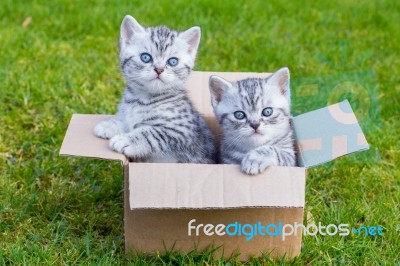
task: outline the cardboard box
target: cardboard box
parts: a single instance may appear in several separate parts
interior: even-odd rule
[[[246,260],[251,256],[260,256],[263,251],[274,257],[283,257],[292,258],[300,253],[302,230],[283,239],[282,234],[282,224],[302,224],[305,204],[305,183],[307,168],[323,163],[353,152],[368,149],[368,145],[348,102],[344,101],[340,103],[292,118],[297,142],[299,167],[271,167],[261,174],[254,176],[250,176],[240,173],[238,165],[163,164],[129,162],[124,155],[113,152],[108,147],[108,141],[95,137],[92,132],[96,123],[109,117],[105,115],[73,115],[60,151],[61,155],[98,158],[109,160],[120,160],[123,167],[124,189],[124,234],[126,251],[155,252],[165,253],[165,249],[175,248],[186,253],[196,248],[200,250],[210,246],[222,246],[220,250],[226,258],[235,252],[240,252],[240,259]],[[232,81],[248,77],[267,77],[269,73],[233,73],[193,72],[187,82],[190,97],[197,108],[204,116],[216,135],[219,129],[211,106],[208,85],[209,76],[215,74]]]

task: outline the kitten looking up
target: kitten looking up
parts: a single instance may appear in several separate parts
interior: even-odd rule
[[[101,122],[95,126],[94,131],[95,135],[102,138],[109,139],[109,147],[113,150],[124,154],[128,157],[139,161],[152,162],[207,163],[215,163],[215,149],[212,135],[204,120],[194,108],[187,97],[184,85],[194,65],[201,34],[199,27],[194,27],[182,32],[173,31],[164,26],[149,28],[143,28],[132,16],[126,16],[121,24],[120,43],[120,51],[119,55],[121,70],[126,82],[126,87],[119,105],[117,114],[113,118]]]
[[[217,76],[211,76],[209,82],[212,105],[217,118],[222,128],[223,135],[220,152],[220,162],[228,164],[240,164],[243,172],[251,175],[260,173],[270,166],[295,166],[295,156],[290,119],[290,109],[288,97],[289,91],[289,68],[282,68],[266,79],[256,78],[250,78],[231,83]]]

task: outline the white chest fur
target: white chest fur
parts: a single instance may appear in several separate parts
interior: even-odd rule
[[[123,109],[123,113],[122,117],[124,122],[125,128],[126,131],[130,131],[134,129],[137,125],[142,123],[149,118],[155,116],[157,116],[157,110],[155,110],[149,106],[136,104],[132,103],[134,104],[125,104],[122,109]]]

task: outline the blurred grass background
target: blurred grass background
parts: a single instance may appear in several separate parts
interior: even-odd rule
[[[270,72],[287,65],[292,74],[293,112],[300,113],[325,105],[333,87],[344,81],[362,84],[367,94],[349,94],[350,100],[358,115],[365,118],[360,122],[373,149],[354,164],[343,158],[329,165],[309,170],[306,195],[306,211],[311,213],[315,221],[325,224],[378,225],[384,227],[384,236],[351,236],[343,237],[303,236],[303,253],[293,261],[271,260],[266,256],[250,260],[247,264],[342,265],[383,264],[393,265],[399,263],[400,229],[399,111],[400,75],[399,45],[400,39],[400,3],[392,0],[360,2],[356,1],[209,1],[24,1],[2,0],[0,6],[0,265],[65,264],[126,264],[123,248],[122,215],[122,175],[119,163],[96,160],[59,157],[58,152],[72,113],[114,113],[124,85],[118,69],[117,44],[120,23],[125,14],[132,14],[142,25],[151,26],[163,24],[179,31],[198,24],[202,29],[202,39],[195,70],[214,71]],[[149,264],[179,265],[188,264],[202,264],[233,265],[241,263],[234,258],[228,261],[211,259],[211,251],[183,255],[173,251],[165,256],[136,256],[129,263],[134,265]],[[305,97],[301,89],[312,90],[316,86],[325,88],[320,97]],[[362,107],[366,95],[373,104]]]

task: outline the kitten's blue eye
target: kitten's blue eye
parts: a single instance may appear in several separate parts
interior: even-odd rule
[[[151,55],[147,53],[143,53],[140,55],[140,59],[145,63],[149,63],[152,59]]]
[[[177,65],[179,61],[178,58],[174,57],[171,57],[173,58],[170,58],[167,60],[167,64],[173,67]]]
[[[273,111],[274,110],[270,107],[266,107],[268,108],[264,108],[262,111],[262,115],[266,117],[268,117],[272,115]]]
[[[235,112],[234,113],[234,117],[239,120],[241,120],[245,118],[246,116],[244,112],[242,111],[237,111]]]

